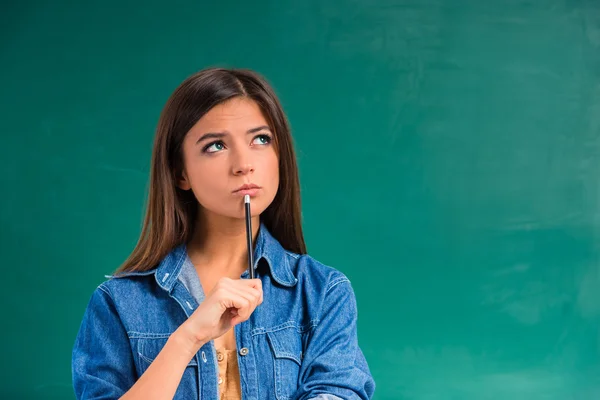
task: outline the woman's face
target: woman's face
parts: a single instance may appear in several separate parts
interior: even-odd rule
[[[183,145],[184,169],[178,186],[183,190],[192,190],[204,213],[212,213],[222,216],[237,218],[244,218],[244,195],[249,194],[251,198],[251,207],[253,216],[261,214],[271,203],[275,197],[279,184],[279,165],[272,132],[258,105],[252,99],[238,97],[214,107],[199,120],[186,135]],[[243,185],[250,185],[256,188],[243,189]]]

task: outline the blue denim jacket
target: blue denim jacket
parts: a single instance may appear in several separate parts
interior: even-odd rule
[[[234,327],[237,345],[242,399],[371,399],[376,385],[357,340],[357,310],[355,296],[350,282],[341,272],[321,264],[307,255],[299,255],[286,251],[262,224],[255,246],[255,271],[263,286],[264,299],[248,320]],[[204,297],[202,291],[193,296],[185,282],[185,264],[190,263],[185,246],[176,247],[154,270],[112,276],[95,290],[87,307],[74,345],[72,363],[73,382],[77,399],[116,399],[125,393],[144,372],[161,350],[170,335],[192,314]],[[215,400],[219,399],[218,366],[214,342],[210,341],[201,347],[185,370],[174,399],[190,399]],[[241,278],[249,277],[246,270]]]

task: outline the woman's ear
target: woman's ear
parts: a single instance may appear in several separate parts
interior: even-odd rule
[[[178,179],[177,186],[181,189],[186,191],[191,189],[191,185],[188,178],[186,173],[185,170],[183,170],[179,172],[181,173],[177,173]]]

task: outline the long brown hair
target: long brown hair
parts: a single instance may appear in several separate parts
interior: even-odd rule
[[[260,217],[261,221],[285,249],[300,254],[306,253],[301,223],[301,207],[298,171],[289,124],[279,101],[272,88],[264,78],[255,72],[243,69],[208,68],[192,75],[179,85],[168,100],[160,116],[156,131],[151,164],[150,181],[146,212],[140,237],[133,251],[117,272],[139,272],[153,269],[175,247],[188,241],[192,235],[199,205],[192,192],[179,189],[176,184],[183,167],[182,142],[187,133],[204,114],[217,105],[235,97],[248,97],[258,104],[273,131],[279,162],[280,176],[279,189],[273,201]]]

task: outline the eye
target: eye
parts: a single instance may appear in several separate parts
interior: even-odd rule
[[[215,153],[224,149],[224,143],[221,141],[218,141],[207,144],[203,149],[203,153]]]
[[[271,143],[272,139],[272,138],[270,135],[266,134],[262,134],[257,136],[253,139],[253,144],[264,145]]]

